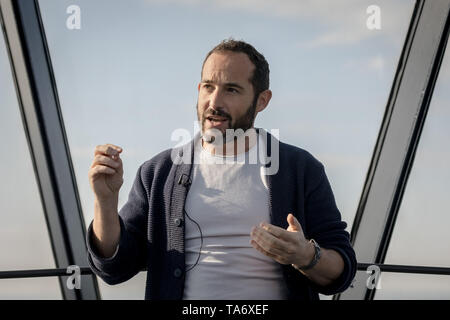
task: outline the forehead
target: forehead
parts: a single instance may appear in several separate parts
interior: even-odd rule
[[[250,84],[250,79],[255,67],[251,61],[245,53],[227,51],[229,52],[215,52],[211,54],[205,62],[202,74],[202,81],[209,80],[220,82],[244,82]]]

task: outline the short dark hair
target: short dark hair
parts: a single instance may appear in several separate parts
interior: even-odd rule
[[[203,62],[202,67],[201,73],[203,72],[203,68],[206,61],[211,54],[217,52],[224,52],[228,51],[245,53],[253,64],[255,68],[250,80],[253,86],[255,93],[255,101],[261,92],[265,90],[269,89],[269,65],[264,56],[260,53],[251,45],[243,41],[237,41],[231,38],[222,41],[211,50],[206,56]]]

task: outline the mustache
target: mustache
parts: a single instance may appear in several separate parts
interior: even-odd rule
[[[229,120],[231,119],[231,116],[227,113],[224,112],[220,110],[210,110],[210,112],[209,109],[204,112],[203,117],[206,118],[212,116],[217,116],[221,117],[226,118]]]

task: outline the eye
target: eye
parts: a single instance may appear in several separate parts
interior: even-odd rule
[[[239,93],[240,92],[236,89],[232,87],[231,87],[227,89],[229,92],[235,93]]]

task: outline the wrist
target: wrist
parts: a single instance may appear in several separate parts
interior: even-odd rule
[[[100,199],[96,198],[94,201],[94,218],[95,222],[106,223],[106,224],[115,223],[117,218],[118,212],[118,197],[114,197],[107,199]]]
[[[321,256],[321,249],[320,247],[314,239],[311,239],[308,243],[308,247],[306,256],[300,263],[296,264],[292,264],[293,267],[301,271],[303,271],[311,269],[317,264]]]
[[[308,259],[305,260],[305,264],[304,262],[301,266],[306,266],[311,264],[315,256],[315,248],[314,243],[313,243],[310,241],[308,241]]]
[[[99,197],[95,197],[94,202],[94,206],[95,204],[96,208],[104,210],[111,210],[115,209],[116,211],[118,204],[118,194],[114,194],[109,197],[103,198]]]

